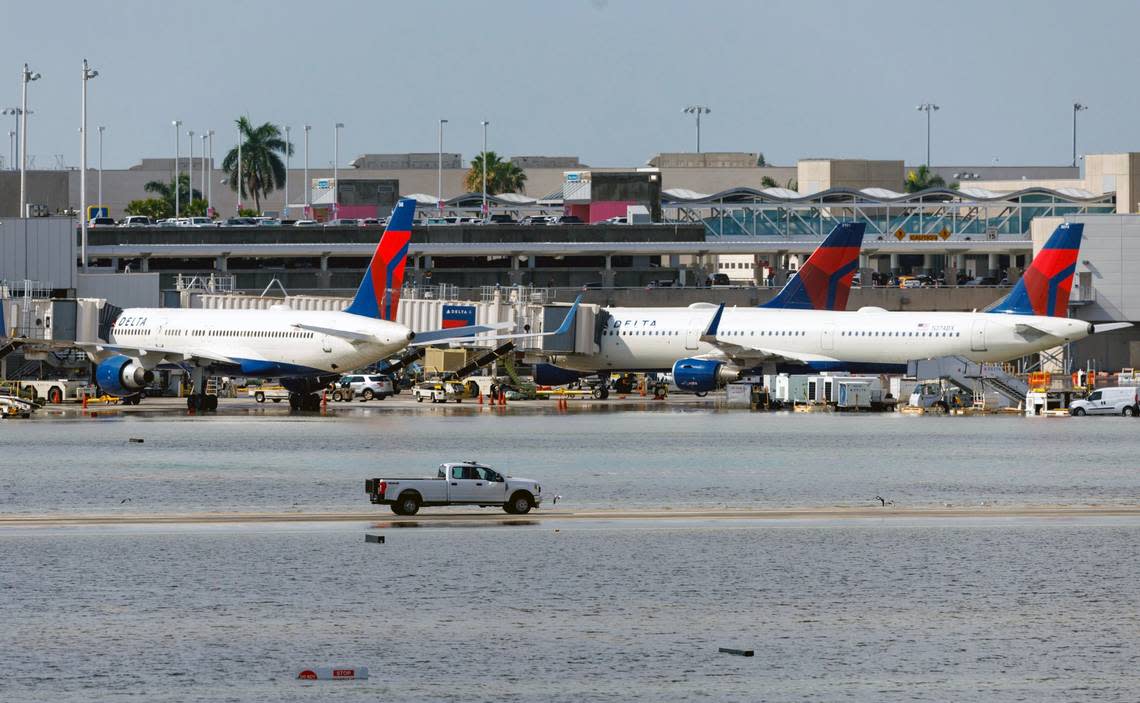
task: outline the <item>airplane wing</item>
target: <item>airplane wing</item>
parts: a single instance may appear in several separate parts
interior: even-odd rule
[[[433,331],[422,333],[417,333],[413,341],[409,346],[421,346],[443,342],[460,341],[473,341],[474,334],[490,331],[497,331],[509,327],[512,323],[498,323],[494,325],[479,325]],[[485,341],[505,339],[521,339],[567,334],[573,326],[581,299],[580,294],[575,300],[566,316],[556,331],[540,333],[513,333],[478,337],[478,341]]]
[[[78,347],[97,360],[113,355],[120,354],[136,357],[145,362],[147,366],[165,363],[176,363],[187,362],[199,359],[212,362],[232,364],[237,362],[232,358],[196,350],[189,352],[176,352],[166,349],[115,344],[100,342],[98,343],[68,343],[68,345]]]
[[[354,331],[308,324],[298,323],[291,326],[298,329],[341,338],[353,343],[361,343],[370,341],[374,341],[374,337],[368,334]]]
[[[783,362],[805,364],[812,362],[837,362],[836,358],[818,354],[810,354],[773,348],[753,347],[720,341],[711,342],[716,347],[717,353],[710,355],[701,355],[695,358],[713,358],[723,361],[731,361],[745,367],[758,365],[764,362]]]
[[[444,342],[461,341],[474,341],[474,335],[486,332],[497,331],[510,327],[512,323],[498,323],[491,325],[475,325],[437,330],[417,333],[409,346],[422,346]],[[486,339],[485,336],[478,339]],[[494,339],[498,337],[490,337]]]
[[[767,347],[756,347],[737,343],[718,338],[719,326],[725,305],[721,303],[699,340],[715,347],[718,352],[714,355],[703,355],[697,358],[715,358],[722,361],[731,361],[743,366],[750,366],[765,362],[780,361],[798,363],[829,361],[837,361],[835,358],[817,354],[808,354],[800,352],[794,352]]]

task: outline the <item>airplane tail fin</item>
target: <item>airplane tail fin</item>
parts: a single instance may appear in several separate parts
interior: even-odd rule
[[[858,258],[866,224],[849,222],[838,224],[793,277],[773,299],[758,307],[784,309],[845,310],[854,274],[858,267]]]
[[[402,286],[415,206],[414,199],[401,199],[394,208],[354,299],[345,312],[377,319],[394,320],[397,312],[400,291]]]
[[[1063,223],[1057,227],[1044,246],[1033,259],[1031,264],[1009,295],[989,311],[995,313],[1065,317],[1068,313],[1068,303],[1083,231],[1083,223]]]

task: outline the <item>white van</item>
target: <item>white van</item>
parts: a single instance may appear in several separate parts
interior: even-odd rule
[[[1121,415],[1129,417],[1137,416],[1140,412],[1140,389],[1133,387],[1107,387],[1093,391],[1087,398],[1073,401],[1070,406],[1070,414],[1076,416],[1092,415],[1096,414],[1107,415]]]

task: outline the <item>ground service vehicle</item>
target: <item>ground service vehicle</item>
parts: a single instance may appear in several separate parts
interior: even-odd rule
[[[456,383],[441,381],[426,381],[416,385],[413,391],[413,396],[417,402],[422,402],[425,398],[434,403],[440,402],[445,403],[452,400],[459,404],[462,399],[462,386]]]
[[[1105,387],[1094,391],[1086,398],[1072,401],[1070,405],[1070,414],[1075,416],[1094,415],[1121,415],[1130,417],[1140,415],[1140,389],[1133,387]]]
[[[267,400],[278,403],[289,398],[289,391],[280,385],[262,385],[248,388],[248,396],[254,398],[257,403],[263,403]]]
[[[384,375],[372,374],[373,375],[356,374],[345,376],[341,378],[337,388],[333,391],[333,401],[348,401],[358,396],[364,401],[369,401],[375,398],[382,400],[394,394],[394,387],[390,378]]]
[[[472,505],[483,507],[498,506],[510,514],[525,514],[542,503],[541,487],[536,481],[503,475],[489,467],[472,461],[440,464],[435,478],[374,478],[365,481],[365,490],[373,504],[389,505],[396,515],[415,515],[423,506]]]

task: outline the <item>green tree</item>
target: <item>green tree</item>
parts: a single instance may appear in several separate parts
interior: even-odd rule
[[[915,169],[908,172],[906,178],[904,185],[905,192],[912,193],[932,188],[939,188],[947,186],[945,180],[940,176],[931,172],[925,164]]]
[[[195,198],[188,204],[183,205],[181,209],[182,215],[189,217],[203,217],[207,215],[207,202],[203,199],[199,198]]]
[[[128,203],[124,211],[128,215],[148,216],[155,220],[167,218],[173,215],[173,209],[172,205],[162,198],[147,198],[149,199],[133,200]]]
[[[765,156],[761,151],[758,155],[756,166],[759,167],[765,167],[768,165]]]
[[[241,137],[241,181],[239,200],[252,196],[255,202],[255,209],[260,213],[260,200],[279,187],[283,186],[286,176],[285,166],[280,155],[293,153],[293,146],[286,142],[279,127],[268,122],[254,128],[246,117],[241,117],[236,121]],[[224,158],[222,167],[231,190],[238,192],[238,149],[235,145]]]
[[[798,180],[793,178],[789,178],[786,183],[785,186],[786,189],[798,192]]]
[[[770,176],[763,176],[761,182],[762,188],[775,188],[779,187],[778,183]]]
[[[470,168],[465,177],[465,186],[469,192],[481,192],[484,166],[486,164],[488,194],[493,194],[513,192],[525,192],[526,174],[522,169],[512,162],[502,160],[494,151],[490,151],[485,154],[478,154],[472,159]]]
[[[163,217],[173,216],[175,209],[175,189],[174,180],[169,182],[151,181],[144,185],[144,190],[155,195],[167,204],[169,213]],[[184,208],[189,206],[193,200],[202,198],[201,192],[190,187],[189,175],[185,172],[178,175],[178,196],[180,204],[180,215],[189,215]]]

